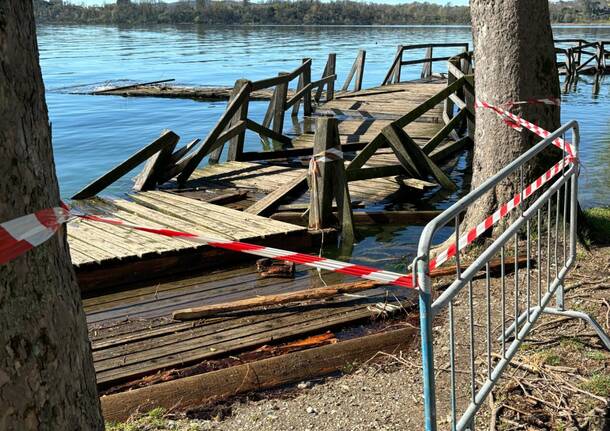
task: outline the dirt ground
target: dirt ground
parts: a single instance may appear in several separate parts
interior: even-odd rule
[[[343,375],[314,382],[305,382],[282,391],[253,395],[254,398],[236,400],[213,409],[189,414],[155,411],[122,424],[108,425],[108,429],[113,431],[176,430],[188,431],[201,430],[330,430],[423,430],[420,350],[416,348],[408,352],[397,352],[393,355],[379,355],[375,360],[347,367]],[[556,316],[543,316],[529,335],[477,417],[477,429],[505,430],[610,430],[610,353],[606,351],[590,327],[583,322]],[[589,251],[579,250],[577,266],[570,272],[566,285],[566,308],[589,312],[610,333],[610,247],[597,247]],[[457,407],[460,412],[471,397],[469,302],[467,289],[452,301],[455,327]],[[487,376],[487,325],[486,294],[498,299],[501,291],[499,278],[491,278],[488,290],[483,277],[473,282],[472,299],[474,314],[475,364],[477,388]],[[434,327],[436,372],[438,395],[438,417],[442,429],[448,429],[450,424],[448,319],[446,314],[438,317]],[[505,311],[507,321],[515,314],[515,302],[521,311],[527,298],[522,293],[516,301],[511,291],[515,276],[511,275],[506,279]],[[493,340],[501,333],[500,301],[490,301],[490,332]],[[536,283],[532,282],[532,304],[536,301]],[[491,346],[495,352],[502,348],[500,342],[493,341]],[[498,358],[492,357],[493,366]]]

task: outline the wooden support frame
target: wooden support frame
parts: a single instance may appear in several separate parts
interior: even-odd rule
[[[395,124],[391,124],[382,130],[383,135],[385,136],[401,162],[406,169],[413,164],[415,168],[414,172],[418,178],[424,179],[426,173],[432,175],[439,183],[443,188],[452,191],[457,190],[457,186],[428,156],[410,137],[402,128]]]

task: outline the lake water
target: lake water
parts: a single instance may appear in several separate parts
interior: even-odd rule
[[[471,42],[470,28],[462,26],[301,27],[209,27],[190,25],[137,28],[108,26],[42,26],[38,29],[41,61],[53,131],[53,143],[62,196],[69,197],[81,187],[157,137],[163,129],[171,129],[182,137],[182,142],[205,137],[224,109],[226,102],[207,103],[174,99],[128,98],[69,94],[70,87],[84,85],[94,87],[107,81],[122,80],[141,82],[174,78],[178,84],[197,85],[232,85],[238,78],[259,79],[294,69],[304,56],[313,58],[313,77],[321,76],[328,52],[337,53],[338,84],[342,84],[359,48],[367,51],[364,86],[380,85],[392,60],[397,45],[430,42]],[[584,206],[610,205],[610,120],[610,80],[606,81],[599,95],[592,96],[591,81],[582,79],[576,92],[565,95],[562,115],[564,120],[577,119],[581,127],[581,158],[584,166],[580,198]],[[387,241],[412,249],[419,229],[380,228],[366,234],[353,254],[370,256],[374,244],[381,245]],[[610,27],[571,27],[555,27],[555,38],[610,39]],[[127,192],[131,185],[130,175],[113,185],[109,193]],[[417,66],[403,69],[404,78],[417,78],[421,69]],[[262,116],[266,107],[265,101],[250,107],[254,116]],[[252,139],[246,145],[253,149],[260,145]],[[443,56],[443,50],[434,53]]]

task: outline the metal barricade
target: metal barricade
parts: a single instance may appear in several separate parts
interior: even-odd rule
[[[587,314],[564,309],[564,278],[576,261],[578,162],[574,159],[565,164],[552,184],[515,208],[516,215],[505,222],[503,233],[477,248],[475,260],[467,266],[461,266],[459,247],[455,257],[456,274],[450,285],[435,298],[429,273],[430,252],[435,240],[449,229],[455,237],[455,244],[459,244],[461,217],[468,208],[496,187],[512,181],[523,197],[524,169],[557,138],[571,132],[571,142],[577,154],[579,139],[578,124],[571,120],[449,208],[426,226],[420,239],[417,257],[413,265],[414,276],[420,289],[420,311],[425,427],[426,431],[435,431],[441,422],[450,424],[446,428],[457,431],[474,429],[477,413],[541,314],[545,313],[583,319],[593,327],[606,346],[610,350],[610,339],[599,324]],[[434,319],[448,318],[448,333],[435,333],[432,326]],[[448,355],[448,366],[435,368],[435,348]],[[493,258],[499,266],[499,277],[491,278],[490,265]],[[447,417],[437,418],[438,400],[442,399],[441,412],[451,411]],[[447,384],[437,385],[438,375],[444,371],[447,375]],[[514,263],[508,268],[505,261],[514,254]],[[526,262],[520,268],[519,259],[523,250]],[[555,307],[549,306],[554,295]],[[453,222],[456,229],[447,228]],[[456,318],[458,309],[464,311]]]

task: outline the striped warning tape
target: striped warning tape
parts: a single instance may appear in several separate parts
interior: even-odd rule
[[[507,110],[477,99],[475,102],[475,108],[479,109],[482,108],[491,110],[501,117],[508,125],[514,128],[519,128],[523,127],[529,130],[541,138],[545,138],[550,137],[551,133],[537,125],[532,123],[513,113]],[[568,154],[568,156],[575,157],[575,152],[573,146],[565,141],[561,138],[556,138],[553,142],[554,145],[563,150]]]
[[[63,206],[54,208],[45,209],[0,224],[0,264],[3,264],[14,259],[24,253],[46,241],[54,235],[60,225],[67,222],[69,215],[69,211],[67,207]]]
[[[47,209],[0,224],[0,264],[6,263],[49,239],[57,230],[59,226],[73,217],[109,224],[170,237],[177,237],[194,242],[228,250],[297,263],[312,267],[341,273],[357,277],[410,288],[416,288],[412,276],[360,265],[352,264],[312,255],[297,253],[279,249],[235,241],[216,238],[210,236],[167,229],[154,228],[126,223],[119,220],[84,214],[78,214],[64,205],[62,207]],[[562,139],[557,139],[553,143],[561,148],[565,148],[568,155],[478,225],[460,237],[458,241],[439,254],[430,262],[429,270],[435,269],[457,254],[457,252],[473,242],[486,231],[496,224],[510,212],[533,194],[575,160],[573,147]],[[550,136],[549,132],[503,109],[477,100],[477,107],[490,109],[499,115],[525,127],[543,138]],[[330,149],[315,156],[316,162],[332,161],[342,159],[343,155],[340,149]]]

